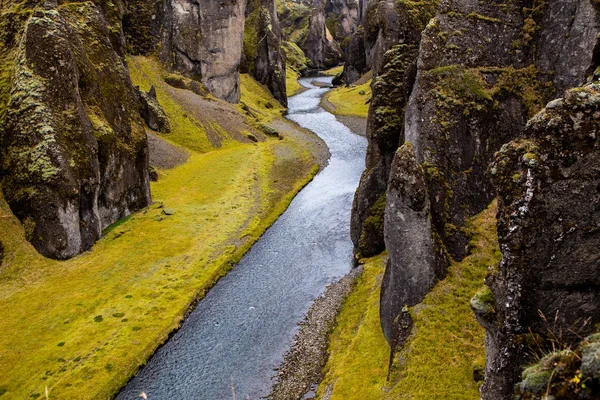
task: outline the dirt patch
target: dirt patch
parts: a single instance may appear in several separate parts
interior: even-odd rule
[[[160,169],[172,169],[185,163],[189,159],[189,154],[187,151],[180,147],[170,143],[153,133],[147,131],[150,159],[149,163],[152,167]]]
[[[295,141],[304,144],[308,147],[308,151],[312,154],[315,160],[315,163],[319,165],[321,170],[327,165],[330,155],[328,148],[324,141],[311,131],[301,127],[291,121],[282,118],[271,121],[268,125],[279,133],[280,136],[285,137],[289,137]]]
[[[189,90],[182,89],[178,89],[165,85],[168,94],[188,113],[201,122],[205,130],[209,140],[213,146],[219,148],[228,137],[239,142],[246,143],[252,142],[245,133],[249,132],[260,141],[264,141],[265,137],[261,132],[249,124],[247,120],[239,111],[236,106],[210,97],[205,98],[200,96]]]
[[[284,357],[284,361],[279,370],[278,380],[267,399],[274,400],[314,399],[316,386],[323,379],[322,370],[326,363],[328,358],[329,335],[335,325],[336,318],[345,300],[355,285],[364,268],[360,267],[354,269],[346,276],[326,289],[325,293],[314,302],[305,318],[290,350]]]

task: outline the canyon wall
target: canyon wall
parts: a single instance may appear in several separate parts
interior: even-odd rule
[[[244,42],[244,53],[242,70],[251,74],[261,83],[266,85],[277,100],[285,107],[287,106],[286,83],[286,65],[282,45],[281,30],[275,0],[249,0],[246,11]]]
[[[24,226],[26,237],[40,253],[48,257],[66,259],[90,248],[99,238],[104,228],[150,203],[148,171],[148,150],[145,130],[138,113],[137,101],[124,60],[124,42],[121,28],[122,4],[117,1],[58,4],[49,0],[39,4],[5,6],[3,17],[3,49],[8,58],[3,61],[10,76],[3,81],[3,119],[0,139],[2,184],[3,196]]]
[[[188,77],[200,80],[205,87],[215,96],[228,102],[237,103],[241,97],[239,71],[243,47],[244,25],[246,0],[235,0],[227,2],[180,0],[168,0],[165,6],[160,59],[168,68],[179,72]]]
[[[392,6],[383,1],[368,3],[363,25],[365,65],[374,69],[373,94],[369,118],[367,167],[355,198],[352,220],[352,237],[357,253],[363,256],[375,254],[385,247],[390,251],[388,269],[384,278],[381,303],[381,321],[388,341],[392,338],[394,322],[404,306],[417,305],[434,284],[442,277],[450,259],[461,260],[468,252],[466,235],[463,230],[466,219],[482,211],[496,195],[487,171],[495,153],[506,143],[522,135],[527,120],[564,89],[581,84],[590,73],[599,30],[597,5],[589,0],[544,2],[511,2],[499,7],[494,3],[465,1],[441,1],[437,15],[430,13],[436,4],[422,2],[420,13],[400,1]],[[401,171],[395,171],[390,178],[391,165],[405,165],[396,158],[406,159],[406,149],[396,152],[405,141],[412,144],[412,152],[424,175],[425,186],[419,190],[419,197],[425,192],[430,201],[415,208],[414,192],[401,186],[411,179],[396,180]],[[415,276],[410,254],[419,254],[424,249],[427,261]],[[372,14],[384,20],[371,26],[370,10],[388,10]],[[420,216],[407,225],[402,222],[416,211]],[[402,21],[387,28],[385,21]],[[412,289],[407,291],[407,278]]]
[[[521,137],[503,146],[496,156],[490,170],[499,197],[498,226],[499,241],[503,256],[500,264],[491,270],[486,280],[493,294],[484,301],[474,300],[474,311],[487,332],[486,341],[487,365],[482,394],[483,399],[509,398],[514,394],[515,384],[521,380],[521,369],[532,361],[531,354],[544,349],[575,347],[600,321],[600,139],[600,85],[593,84],[567,91],[565,98],[553,101],[543,111],[530,121]],[[555,343],[539,344],[549,339]]]

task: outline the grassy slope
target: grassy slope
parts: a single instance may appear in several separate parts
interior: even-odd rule
[[[23,229],[0,195],[0,229],[7,252],[0,279],[0,398],[43,398],[46,385],[50,392],[50,398],[91,399],[110,398],[181,322],[188,307],[230,269],[287,206],[296,192],[307,182],[316,170],[313,159],[301,143],[290,140],[267,139],[264,143],[244,144],[230,141],[218,151],[210,151],[210,143],[203,134],[202,124],[183,113],[180,106],[167,98],[158,81],[158,95],[168,114],[173,130],[169,137],[174,142],[185,146],[192,153],[189,162],[175,169],[161,172],[161,181],[152,184],[154,205],[117,225],[90,251],[66,262],[44,259],[25,241]],[[277,104],[263,87],[244,78],[243,90],[252,108],[271,102]],[[135,83],[147,90],[148,77],[132,65],[132,76]],[[265,118],[280,113],[276,109],[261,111]],[[149,60],[138,59],[143,64]]]
[[[325,370],[325,378],[319,388],[319,399],[331,390],[331,400],[376,399],[480,399],[478,388],[472,377],[473,365],[484,358],[484,332],[475,319],[469,307],[470,298],[482,287],[487,267],[498,262],[500,258],[495,227],[495,204],[470,222],[468,228],[472,233],[472,254],[459,263],[452,264],[446,279],[438,284],[420,305],[411,310],[415,322],[416,332],[401,355],[402,361],[400,367],[396,367],[390,382],[386,382],[389,347],[383,336],[379,322],[379,294],[381,279],[385,266],[384,256],[375,257],[366,263],[364,275],[338,317],[338,324],[332,335],[330,346],[330,358]]]
[[[329,111],[335,114],[340,115],[355,116],[364,118],[368,117],[369,106],[368,102],[371,98],[371,80],[363,84],[347,87],[343,86],[335,88],[325,95],[324,101],[330,103]]]

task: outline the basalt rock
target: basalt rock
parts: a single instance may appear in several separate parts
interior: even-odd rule
[[[439,245],[435,236],[432,236],[429,194],[425,171],[418,162],[411,144],[406,142],[397,152],[392,165],[386,198],[385,217],[385,240],[389,250],[389,259],[382,285],[381,296],[381,320],[384,333],[389,342],[393,342],[397,318],[406,306],[410,307],[420,303],[427,292],[432,288],[443,273],[443,263],[436,263],[436,259],[443,257],[443,249]]]
[[[600,85],[592,84],[585,87],[568,91],[565,98],[553,101],[529,123],[522,137],[501,147],[490,170],[499,196],[498,231],[503,258],[499,266],[491,272],[486,281],[494,294],[489,301],[493,313],[484,319],[477,315],[487,331],[486,342],[487,361],[486,376],[482,391],[483,399],[511,398],[523,367],[529,360],[528,355],[547,344],[550,348],[553,341],[563,348],[573,347],[600,322],[600,159]]]
[[[431,222],[423,223],[422,229],[432,229],[432,236],[439,237],[450,258],[461,260],[467,253],[467,239],[463,229],[466,219],[482,211],[495,196],[495,190],[486,172],[495,152],[504,144],[520,136],[528,119],[567,85],[584,82],[590,70],[596,44],[596,36],[600,29],[597,6],[586,0],[533,3],[534,7],[528,2],[509,2],[498,8],[496,3],[463,1],[442,1],[439,13],[427,26],[422,35],[416,80],[404,116],[404,135],[400,135],[400,145],[404,140],[413,144],[417,160],[425,171],[430,201]],[[579,49],[574,57],[552,54],[554,46],[575,46]],[[446,258],[437,256],[431,269],[438,269]],[[388,249],[404,244],[385,239]],[[375,160],[385,166],[388,158],[376,155]],[[411,268],[410,265],[394,265],[390,262],[391,269]],[[360,186],[358,194],[374,189]],[[431,285],[430,281],[425,279],[421,283],[425,288]],[[372,174],[373,165],[369,163],[366,174]],[[565,12],[572,24],[564,24]],[[552,63],[556,64],[553,70],[546,70]],[[364,179],[363,184],[372,183]]]
[[[247,6],[244,39],[244,60],[242,68],[253,76],[261,83],[267,86],[275,98],[285,107],[287,106],[286,83],[286,66],[284,54],[282,47],[281,29],[279,23],[275,0],[250,0]]]
[[[342,53],[338,43],[334,41],[333,37],[329,31],[326,24],[326,17],[324,0],[315,0],[313,9],[308,24],[308,31],[305,42],[301,46],[307,56],[311,61],[313,68],[325,69],[333,67],[339,64],[342,59]]]
[[[344,40],[356,32],[359,22],[359,6],[358,2],[350,0],[327,0],[326,7],[327,25],[329,30],[333,36],[338,42],[342,43],[342,47],[346,47],[343,45]]]
[[[380,49],[373,52],[378,54],[392,42],[392,30],[395,42],[400,42],[384,53],[382,59],[376,61],[372,89],[373,93],[368,120],[367,137],[369,143],[366,160],[366,168],[354,199],[351,226],[351,234],[355,247],[355,251],[363,256],[374,256],[385,248],[383,237],[383,223],[379,228],[370,223],[373,215],[377,213],[376,202],[386,193],[391,163],[399,144],[404,143],[404,120],[405,110],[415,81],[421,25],[420,19],[415,19],[412,13],[402,4],[383,2],[370,3],[363,29],[372,29],[374,33],[365,34],[380,43]],[[366,22],[385,10],[392,15],[385,18],[381,17],[380,26],[376,25],[374,21]],[[430,9],[428,3],[422,3],[424,14]],[[345,74],[350,72],[352,67],[346,66]]]
[[[438,8],[438,0],[426,0],[418,3],[407,4],[403,1],[385,0],[371,0],[362,4],[364,14],[361,28],[353,35],[345,52],[345,79],[347,84],[354,83],[363,74],[372,69],[376,75],[383,67],[385,53],[397,44],[419,44],[421,32],[430,19],[434,16]]]
[[[123,0],[125,11],[123,17],[123,29],[127,47],[128,53],[136,55],[148,55],[155,52],[161,40],[161,31],[164,20],[164,0]]]
[[[120,31],[122,7],[120,2],[105,1],[96,6],[95,2],[58,4],[47,1],[40,7],[19,11],[32,16],[27,20],[21,20],[22,25],[14,26],[14,70],[10,81],[11,89],[1,132],[0,156],[4,196],[13,212],[23,223],[27,238],[41,254],[51,258],[66,259],[90,248],[108,225],[149,204],[148,153],[146,134],[139,116],[135,93],[122,56],[124,42]],[[2,18],[12,18],[9,11]]]
[[[170,133],[170,124],[164,111],[156,97],[156,91],[153,85],[148,93],[136,87],[136,93],[138,100],[139,109],[140,115],[150,129],[163,133]]]
[[[202,83],[213,95],[228,102],[237,103],[241,96],[239,70],[243,48],[244,25],[246,0],[232,0],[227,2],[183,0],[167,0],[165,8],[161,50],[160,55],[161,61],[169,68],[179,72],[190,78],[199,79]]]

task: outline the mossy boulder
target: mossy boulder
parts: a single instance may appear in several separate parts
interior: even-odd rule
[[[57,6],[47,2],[43,8],[31,8],[31,18],[17,30],[20,39],[12,50],[15,62],[10,83],[11,90],[3,121],[1,162],[4,196],[14,213],[23,223],[28,240],[45,256],[62,259],[69,258],[90,248],[108,225],[149,204],[148,151],[146,135],[138,113],[135,95],[122,55],[123,43],[120,27],[120,3],[109,2],[67,3]]]

